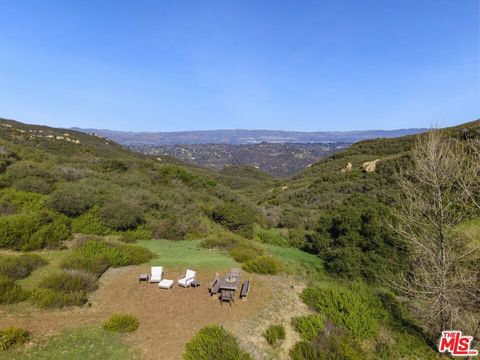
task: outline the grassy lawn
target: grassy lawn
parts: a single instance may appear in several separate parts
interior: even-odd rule
[[[159,256],[150,262],[152,266],[160,265],[173,268],[180,267],[182,268],[187,267],[213,269],[223,269],[231,267],[241,267],[238,263],[227,255],[219,251],[207,249],[200,247],[200,240],[185,240],[181,241],[161,240],[144,240],[137,243],[150,250]]]
[[[268,253],[276,257],[287,265],[287,272],[294,274],[311,276],[309,275],[322,275],[324,272],[322,260],[315,255],[304,252],[295,248],[287,248],[270,245],[265,245]]]
[[[132,353],[118,334],[110,333],[99,328],[88,327],[67,331],[51,337],[43,339],[43,342],[36,343],[32,346],[28,345],[0,353],[0,360],[11,360],[42,359],[61,360],[65,359],[74,360],[94,359],[103,360],[118,360],[135,359],[139,358],[138,354]]]

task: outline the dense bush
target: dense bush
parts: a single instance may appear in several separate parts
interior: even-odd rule
[[[30,240],[23,248],[25,250],[31,250],[45,248],[53,248],[57,247],[62,242],[69,239],[71,232],[68,219],[62,218],[57,218],[52,222],[45,225],[41,228],[34,234],[32,236]]]
[[[245,240],[241,240],[230,250],[230,254],[236,261],[241,262],[246,262],[254,259],[259,256],[263,255],[264,251],[264,248],[258,244],[252,241]]]
[[[395,269],[394,259],[399,256],[400,248],[395,243],[393,236],[385,224],[388,220],[388,208],[377,201],[361,195],[354,195],[337,208],[322,215],[315,226],[316,234],[305,239],[304,250],[319,254],[325,262],[326,268],[330,273],[349,279],[362,278],[368,281],[374,281],[383,276],[385,269]]]
[[[106,257],[111,267],[119,267],[144,263],[151,259],[153,255],[150,251],[142,247],[135,245],[115,243],[98,240],[88,240],[75,249],[75,254],[88,257],[102,255]]]
[[[270,274],[274,275],[280,272],[283,268],[283,264],[278,260],[270,256],[260,256],[256,258],[248,261],[243,265],[243,269],[249,272],[261,274]]]
[[[224,226],[230,230],[244,236],[249,237],[253,237],[253,226],[257,217],[256,211],[250,207],[238,202],[231,202],[218,205],[211,211],[211,216],[214,221]]]
[[[117,332],[124,333],[136,331],[140,324],[138,319],[132,315],[126,314],[114,314],[102,325],[103,329],[112,332]]]
[[[15,283],[11,280],[3,276],[0,276],[0,304],[8,304],[17,303],[27,299],[30,294],[19,285]]]
[[[303,340],[310,341],[323,329],[324,325],[324,318],[320,315],[314,314],[312,315],[308,315],[296,317],[292,318],[292,324],[295,329],[300,335]]]
[[[110,266],[117,267],[145,263],[154,256],[150,251],[140,246],[118,243],[107,242],[99,239],[88,239],[83,242],[74,250],[73,254],[66,258],[61,265],[62,268],[80,270],[94,275],[99,278]]]
[[[100,217],[99,210],[95,205],[93,208],[72,220],[72,232],[75,233],[87,234],[96,235],[105,235],[111,232],[111,231],[102,221]]]
[[[23,254],[19,256],[0,256],[0,274],[12,280],[16,280],[24,278],[30,275],[32,271],[49,263],[44,259],[38,255],[34,254]]]
[[[61,308],[67,306],[79,306],[85,304],[87,301],[86,293],[83,291],[78,291],[67,293],[57,291],[50,289],[37,289],[32,292],[30,299],[34,304],[41,308],[47,309],[56,308]]]
[[[117,200],[106,203],[100,211],[100,216],[104,224],[105,224],[112,229],[117,230],[123,230],[134,229],[143,222],[143,210],[138,205],[128,202],[121,200]]]
[[[0,247],[5,248],[22,249],[28,242],[30,240],[34,233],[41,229],[42,226],[48,221],[42,213],[23,213],[19,214],[15,214],[4,217],[0,217]]]
[[[334,323],[347,329],[352,336],[359,339],[365,339],[373,337],[376,334],[380,319],[384,319],[385,311],[380,302],[368,289],[367,287],[359,283],[354,283],[348,287],[337,285],[330,285],[323,287],[308,287],[302,292],[301,296],[304,302],[324,314]]]
[[[202,328],[186,345],[186,350],[183,356],[184,360],[251,360],[251,356],[243,350],[241,349],[235,336],[221,327],[213,325]]]
[[[276,343],[285,339],[286,335],[284,326],[282,325],[276,324],[278,325],[270,325],[264,333],[263,335],[267,342],[271,345],[275,345]]]
[[[13,347],[19,345],[26,343],[30,338],[30,333],[26,330],[19,328],[14,327],[11,327],[0,330],[0,351],[4,351]]]
[[[39,285],[42,288],[48,289],[67,294],[76,292],[80,291],[89,292],[96,290],[98,286],[96,282],[96,277],[90,274],[79,271],[74,271],[70,272],[62,272],[51,274],[47,276],[42,279]]]
[[[288,239],[277,229],[259,229],[255,231],[255,236],[263,243],[281,247],[287,247],[291,246],[291,245]]]
[[[74,253],[68,257],[62,262],[61,267],[65,269],[71,269],[84,271],[94,275],[98,278],[110,267],[110,263],[107,257],[103,255],[99,254],[90,254]]]
[[[96,197],[95,196],[95,190],[91,187],[85,184],[79,183],[68,183],[64,184],[52,193],[47,201],[47,205],[52,209],[62,213],[68,216],[78,216],[85,212],[95,204]]]
[[[18,250],[30,250],[39,249],[48,246],[54,247],[60,242],[67,239],[70,235],[70,232],[66,218],[57,215],[49,211],[43,210],[37,211],[16,213],[5,217],[0,217],[0,247],[7,248],[12,248]]]

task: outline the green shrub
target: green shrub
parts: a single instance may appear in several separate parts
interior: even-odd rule
[[[17,303],[27,299],[30,294],[19,285],[15,283],[11,280],[3,276],[0,276],[0,304],[8,304]]]
[[[264,337],[270,345],[274,345],[279,341],[280,341],[284,340],[286,335],[284,326],[282,325],[270,325],[267,329],[263,335]]]
[[[292,318],[292,324],[295,329],[300,335],[303,340],[310,341],[323,329],[324,325],[324,318],[320,315],[314,314],[312,315],[308,315],[296,317]]]
[[[213,325],[202,328],[186,345],[186,350],[183,356],[184,360],[250,360],[252,359],[250,355],[240,348],[238,341],[233,334],[225,330],[219,326]]]
[[[80,183],[66,183],[52,193],[47,200],[47,206],[54,210],[62,213],[68,216],[77,216],[82,214],[85,212],[95,204],[95,189],[90,186]]]
[[[255,234],[262,243],[268,244],[281,247],[289,247],[290,243],[288,239],[282,234],[280,230],[276,229],[258,229],[255,233]]]
[[[242,263],[253,259],[263,254],[264,250],[262,246],[252,241],[241,241],[230,250],[230,255],[237,261]]]
[[[320,358],[319,352],[316,349],[310,342],[304,341],[300,341],[302,342],[298,342],[290,349],[289,354],[291,359],[294,360],[319,360]]]
[[[28,176],[23,178],[15,180],[12,185],[16,190],[28,192],[33,192],[43,194],[49,194],[52,190],[52,184],[43,178],[35,176]]]
[[[72,272],[62,272],[51,274],[47,276],[42,279],[39,285],[42,288],[48,289],[67,294],[72,293],[79,291],[90,292],[96,290],[98,286],[96,283],[97,278],[90,274],[79,271]]]
[[[112,243],[98,240],[89,240],[79,246],[75,251],[76,254],[91,256],[95,256],[102,255],[106,257],[112,267],[117,267],[140,264],[146,262],[152,258],[154,254],[142,247],[136,245]]]
[[[102,221],[100,217],[98,207],[93,207],[93,208],[72,220],[72,232],[75,233],[87,234],[98,235],[105,235],[111,233],[111,229],[108,228]]]
[[[0,248],[11,248],[19,250],[24,248],[35,232],[41,229],[42,226],[48,222],[48,219],[42,211],[38,213],[21,213],[3,217],[0,217]]]
[[[108,203],[102,208],[100,212],[100,216],[104,224],[105,224],[112,229],[117,230],[123,230],[134,229],[143,222],[143,211],[138,205],[134,204],[121,200],[116,200]]]
[[[37,289],[32,292],[30,299],[35,305],[41,308],[47,309],[56,308],[61,308],[67,306],[80,306],[86,303],[87,299],[86,295],[84,291],[77,291],[69,293],[65,293],[56,291],[51,289]]]
[[[98,278],[110,267],[110,263],[107,257],[103,255],[87,254],[74,253],[68,257],[62,262],[61,267],[65,269],[71,269],[84,271],[94,275]]]
[[[228,228],[229,230],[249,238],[253,237],[253,226],[257,217],[256,211],[250,207],[238,202],[231,202],[215,206],[211,213],[211,216],[214,221]]]
[[[127,314],[114,314],[103,324],[103,328],[107,331],[124,333],[131,332],[135,331],[140,325],[139,320],[135,317],[131,315]]]
[[[13,347],[19,345],[26,343],[30,338],[30,333],[26,330],[19,328],[13,327],[10,327],[0,330],[0,351],[4,351]]]
[[[243,265],[243,269],[249,272],[261,274],[270,274],[274,275],[280,272],[283,268],[283,264],[278,260],[270,256],[260,256],[256,258],[248,261]]]
[[[23,248],[25,250],[31,250],[43,248],[53,248],[58,246],[62,242],[66,240],[70,237],[71,233],[70,228],[68,224],[65,219],[57,219],[52,222],[44,226],[32,236],[30,240]]]
[[[354,283],[348,287],[336,285],[330,285],[323,287],[308,287],[302,292],[301,296],[304,302],[324,314],[334,323],[347,329],[353,337],[360,339],[365,339],[373,337],[376,333],[380,319],[384,318],[386,312],[377,298],[369,292],[367,287],[359,283]]]
[[[49,263],[44,259],[38,255],[34,254],[23,254],[19,256],[0,256],[0,274],[12,280],[16,280],[24,278],[30,275],[32,271]]]

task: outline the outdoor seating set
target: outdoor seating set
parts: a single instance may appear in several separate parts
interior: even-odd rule
[[[230,306],[235,300],[235,291],[239,288],[241,280],[241,270],[237,268],[232,268],[228,274],[222,279],[217,272],[215,279],[210,283],[209,291],[211,296],[219,294],[219,299],[221,304],[228,302]],[[241,287],[240,294],[240,299],[243,299],[247,297],[250,287],[250,281],[248,280],[243,283]]]
[[[159,289],[165,289],[169,290],[174,286],[174,281],[169,279],[164,279],[164,270],[162,266],[152,266],[151,269],[151,274],[139,274],[139,282],[158,283]],[[187,269],[184,277],[178,278],[176,283],[183,288],[192,287],[196,288],[201,285],[196,279],[196,271],[191,270]]]
[[[240,286],[242,274],[241,273],[241,269],[236,268],[232,268],[223,279],[217,272],[214,280],[211,282],[208,290],[211,296],[219,294],[219,299],[221,304],[228,302],[231,306],[235,299],[235,294]],[[164,277],[164,270],[162,266],[153,266],[151,269],[151,274],[140,274],[138,280],[139,282],[154,283],[158,283],[158,288],[170,290],[174,284],[174,280],[166,279]],[[177,279],[177,284],[184,288],[191,287],[196,288],[200,286],[200,282],[196,278],[196,272],[187,268],[185,276]],[[241,285],[239,298],[242,300],[247,297],[250,289],[251,280],[247,280]]]

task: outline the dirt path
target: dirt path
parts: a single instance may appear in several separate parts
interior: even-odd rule
[[[0,327],[12,325],[28,328],[34,335],[52,335],[64,329],[87,325],[99,325],[114,312],[127,312],[138,317],[141,325],[136,332],[125,336],[127,342],[143,350],[146,359],[180,360],[187,341],[192,338],[199,329],[210,324],[219,324],[237,332],[238,324],[258,317],[259,313],[271,308],[272,293],[276,288],[272,286],[272,282],[261,276],[252,275],[252,287],[247,301],[237,300],[232,307],[225,305],[221,306],[217,298],[208,296],[207,283],[214,277],[214,272],[199,272],[199,279],[202,286],[195,290],[176,287],[169,291],[160,289],[154,284],[146,285],[137,283],[137,275],[150,269],[145,266],[131,266],[118,269],[110,269],[101,277],[99,290],[90,295],[91,306],[87,307],[50,311],[36,310],[25,304],[0,308]],[[173,271],[166,274],[166,278],[176,279],[183,274]]]

